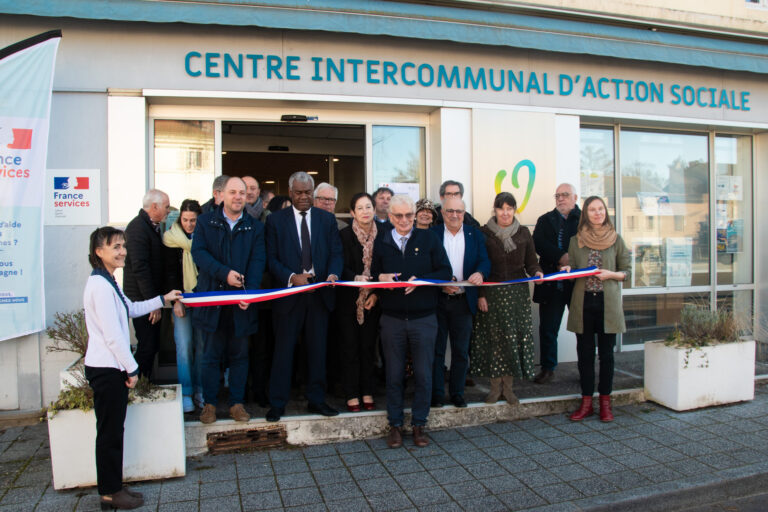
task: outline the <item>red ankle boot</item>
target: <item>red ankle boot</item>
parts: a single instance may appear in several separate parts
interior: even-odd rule
[[[582,396],[582,400],[581,405],[578,410],[577,410],[570,415],[570,421],[580,421],[589,416],[594,414],[592,403],[592,396]]]
[[[610,422],[614,420],[611,405],[611,395],[600,395],[599,399],[600,405],[600,420],[603,422]]]

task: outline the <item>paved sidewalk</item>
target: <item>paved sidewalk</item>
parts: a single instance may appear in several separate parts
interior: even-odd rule
[[[479,510],[588,510],[594,508],[643,510],[643,499],[656,504],[645,509],[663,510],[658,503],[677,503],[677,508],[688,508],[703,502],[711,489],[722,489],[734,481],[748,492],[749,481],[762,486],[768,474],[768,383],[757,382],[755,401],[687,413],[676,413],[650,403],[616,408],[616,421],[605,425],[593,417],[575,424],[562,415],[428,433],[433,442],[427,449],[415,449],[408,437],[403,448],[390,450],[382,439],[228,455],[188,458],[187,477],[133,486],[145,494],[147,511],[312,510],[350,511],[363,510]],[[52,489],[46,425],[15,427],[0,431],[0,511],[98,510],[98,497],[94,488],[59,492]]]

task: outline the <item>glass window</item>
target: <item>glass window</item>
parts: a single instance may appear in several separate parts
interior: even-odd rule
[[[171,206],[178,208],[183,200],[187,198],[197,199],[202,204],[211,197],[211,185],[214,178],[214,121],[154,120],[154,187],[160,189],[169,195]]]
[[[421,127],[391,126],[373,126],[372,133],[372,146],[373,190],[381,186],[387,186],[397,193],[407,193],[416,201],[425,194],[425,187],[424,183],[426,166],[425,151],[425,129]]]
[[[740,335],[746,337],[752,337],[754,329],[752,321],[754,317],[753,312],[753,294],[752,290],[736,290],[738,291],[717,292],[717,310],[726,309],[734,312],[736,322],[740,330]]]
[[[709,284],[709,178],[708,135],[702,134],[666,133],[623,129],[620,134],[620,162],[622,193],[621,213],[624,226],[633,226],[622,234],[633,255],[632,287],[666,287],[701,285]]]
[[[700,293],[698,294],[664,294],[625,296],[623,302],[627,332],[622,335],[622,345],[628,345],[641,344],[647,341],[661,340],[666,338],[673,330],[675,325],[680,319],[680,313],[684,305],[688,303],[709,305],[709,293]]]
[[[715,139],[715,154],[716,172],[714,188],[715,192],[715,206],[714,219],[717,243],[717,284],[743,284],[752,282],[752,231],[752,136],[732,136],[718,135]]]
[[[614,134],[612,128],[581,128],[580,134],[580,206],[586,198],[594,195],[603,198],[607,203],[610,215],[615,219],[614,154]]]

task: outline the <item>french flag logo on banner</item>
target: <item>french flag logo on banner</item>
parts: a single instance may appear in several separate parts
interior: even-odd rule
[[[7,148],[12,149],[28,150],[31,149],[31,145],[33,130],[29,129],[12,128],[13,136],[13,140],[11,143],[7,144]]]
[[[78,177],[74,178],[68,177],[54,177],[54,190],[66,190],[70,189],[81,190],[89,190],[89,177]]]

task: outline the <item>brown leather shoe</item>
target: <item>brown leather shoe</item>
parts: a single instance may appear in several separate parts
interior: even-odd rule
[[[429,440],[423,430],[424,426],[413,426],[413,436],[414,444],[419,447],[425,447],[429,445]]]
[[[216,421],[216,407],[212,404],[205,404],[199,418],[201,423],[208,424],[212,423]]]
[[[101,496],[100,505],[102,510],[119,509],[134,509],[144,505],[144,499],[132,496],[123,489],[121,490],[110,495],[105,495]]]
[[[547,369],[543,369],[534,377],[534,383],[539,384],[545,384],[550,382],[554,379],[554,374],[553,370]]]
[[[390,426],[390,430],[387,439],[387,443],[390,448],[397,448],[402,446],[402,440],[401,427]]]
[[[230,417],[239,422],[245,422],[249,421],[250,415],[244,410],[243,404],[239,403],[230,407],[229,411]]]
[[[123,485],[122,490],[129,494],[129,495],[134,497],[143,499],[143,494],[139,492],[133,490],[129,487],[127,485]]]

